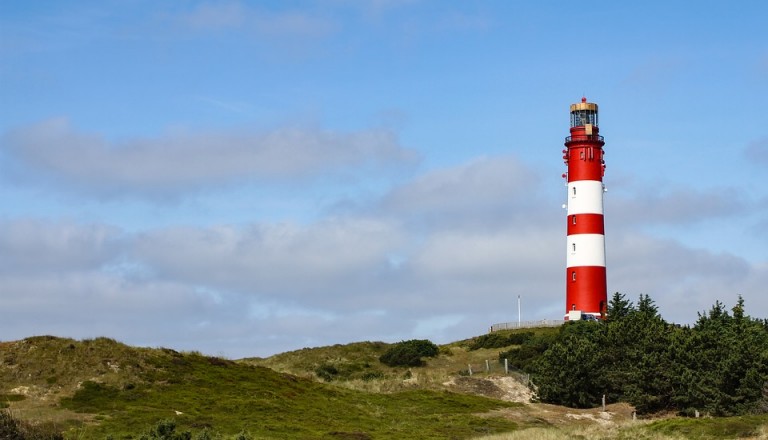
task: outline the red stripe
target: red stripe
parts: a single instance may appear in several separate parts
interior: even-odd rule
[[[568,159],[568,181],[593,180],[602,181],[603,171],[603,161],[602,163],[603,153],[602,148],[596,143],[591,143],[588,141],[569,146],[567,155]]]
[[[604,227],[604,218],[602,214],[574,214],[567,217],[567,235],[582,234],[605,234]]]
[[[566,313],[574,308],[575,304],[575,310],[590,313],[599,313],[603,311],[607,304],[606,268],[601,266],[582,266],[578,267],[567,268],[566,279]],[[575,281],[572,279],[575,271]]]

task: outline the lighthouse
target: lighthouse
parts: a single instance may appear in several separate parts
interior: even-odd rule
[[[604,142],[603,136],[599,135],[598,120],[598,105],[582,98],[581,102],[570,105],[570,136],[565,138],[563,158],[568,170],[563,176],[567,181],[567,221],[566,280],[566,305],[565,320],[604,318],[606,311],[607,297],[603,197],[605,190],[603,179],[605,165],[603,148]]]

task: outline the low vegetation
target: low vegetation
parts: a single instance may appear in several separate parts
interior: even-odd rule
[[[593,407],[598,405],[604,394],[609,402],[629,402],[641,413],[673,411],[692,416],[697,412],[719,416],[742,415],[768,412],[768,322],[746,316],[742,298],[729,313],[719,301],[691,327],[674,325],[663,320],[652,300],[642,294],[636,307],[618,292],[610,302],[607,321],[603,323],[580,321],[563,325],[557,336],[540,355],[524,366],[531,372],[541,401],[575,407]]]
[[[391,367],[405,366],[406,367],[416,367],[425,365],[424,357],[429,358],[436,357],[439,353],[439,348],[435,344],[428,340],[410,340],[394,344],[379,358],[380,362]]]
[[[392,394],[370,393],[319,383],[313,379],[278,372],[268,368],[194,353],[181,353],[166,349],[135,349],[108,339],[78,341],[48,337],[39,337],[2,345],[0,370],[3,386],[25,393],[26,400],[9,402],[18,420],[38,420],[52,411],[68,414],[69,418],[59,421],[56,426],[68,438],[103,440],[109,436],[114,439],[161,438],[161,431],[151,431],[162,420],[171,420],[174,427],[173,435],[222,439],[228,440],[245,432],[253,439],[321,438],[389,439],[420,438],[466,438],[483,434],[513,430],[518,424],[500,417],[482,417],[478,415],[518,404],[465,394],[414,388]],[[73,370],[67,362],[80,363],[80,371]],[[72,353],[82,353],[83,359],[75,359]],[[57,408],[51,408],[49,402],[57,401]],[[380,356],[388,347],[384,343]]]
[[[642,296],[636,306],[617,293],[612,299],[607,322],[576,322],[559,327],[496,332],[438,347],[425,339],[397,343],[367,342],[303,349],[262,359],[227,360],[194,352],[129,347],[106,337],[81,341],[45,336],[0,343],[0,439],[23,440],[93,439],[136,440],[375,439],[550,439],[573,438],[607,439],[768,438],[768,322],[746,316],[742,300],[728,312],[719,302],[690,328],[665,323],[648,297]],[[594,408],[605,393],[608,403],[623,401],[607,411],[515,403],[508,400],[526,401],[531,393],[503,371],[505,358],[511,367],[530,372],[540,400],[571,407]],[[740,416],[695,419],[670,416],[670,412],[685,415]],[[631,417],[636,408],[641,416],[636,422]]]
[[[468,346],[469,350],[476,350],[484,348],[500,348],[515,345],[522,345],[534,338],[536,334],[532,331],[501,331],[475,337]]]
[[[615,426],[607,427],[599,425],[582,425],[537,427],[500,434],[496,434],[480,437],[476,440],[562,440],[579,439],[602,440],[681,440],[694,439],[699,440],[740,439],[763,440],[768,439],[768,418],[756,416],[742,416],[737,417],[707,418],[703,419],[677,418],[648,421],[633,421],[623,422]]]
[[[6,410],[0,410],[0,439],[5,440],[63,440],[64,438],[61,432],[53,425],[49,423],[32,423],[28,421],[19,420],[12,415],[10,411]]]

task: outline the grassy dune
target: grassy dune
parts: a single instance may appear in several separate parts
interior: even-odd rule
[[[578,410],[550,405],[509,402],[513,399],[525,400],[525,393],[514,395],[510,391],[526,389],[505,374],[497,361],[498,353],[509,347],[469,350],[473,339],[443,345],[437,358],[430,359],[423,368],[391,368],[377,361],[390,344],[367,342],[299,350],[263,359],[255,358],[236,361],[170,350],[131,347],[105,337],[81,341],[45,336],[10,342],[0,342],[0,407],[18,419],[44,428],[42,432],[64,432],[67,439],[136,439],[162,420],[173,419],[179,431],[191,431],[193,438],[206,432],[219,439],[233,439],[237,433],[247,433],[251,439],[476,439],[493,440],[536,439],[723,439],[739,438],[768,439],[768,416],[691,419],[668,416],[632,421],[632,408],[625,404],[610,405],[606,414],[597,409]],[[474,376],[467,377],[469,367]]]
[[[0,373],[5,393],[14,397],[8,405],[18,418],[41,421],[54,420],[70,438],[84,439],[123,438],[136,437],[160,419],[173,418],[180,429],[195,432],[208,429],[228,437],[245,430],[255,438],[274,439],[303,438],[337,438],[349,435],[365,438],[397,439],[410,438],[466,438],[482,434],[509,431],[518,427],[515,423],[500,417],[481,417],[477,415],[496,409],[519,405],[478,396],[416,388],[392,394],[371,393],[340,387],[246,363],[164,349],[136,349],[105,338],[85,341],[40,337],[1,345],[0,350],[3,361]]]

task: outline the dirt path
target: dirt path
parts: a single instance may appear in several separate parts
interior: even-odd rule
[[[632,419],[634,408],[627,404],[622,403],[607,405],[604,412],[602,408],[584,409],[576,409],[553,405],[538,403],[531,403],[532,393],[530,389],[512,377],[506,376],[491,376],[483,378],[467,377],[455,377],[443,384],[450,389],[461,392],[482,395],[489,397],[511,402],[522,403],[526,406],[500,409],[492,412],[488,416],[500,416],[525,424],[540,424],[544,426],[582,426],[597,425],[604,428],[614,427]]]

